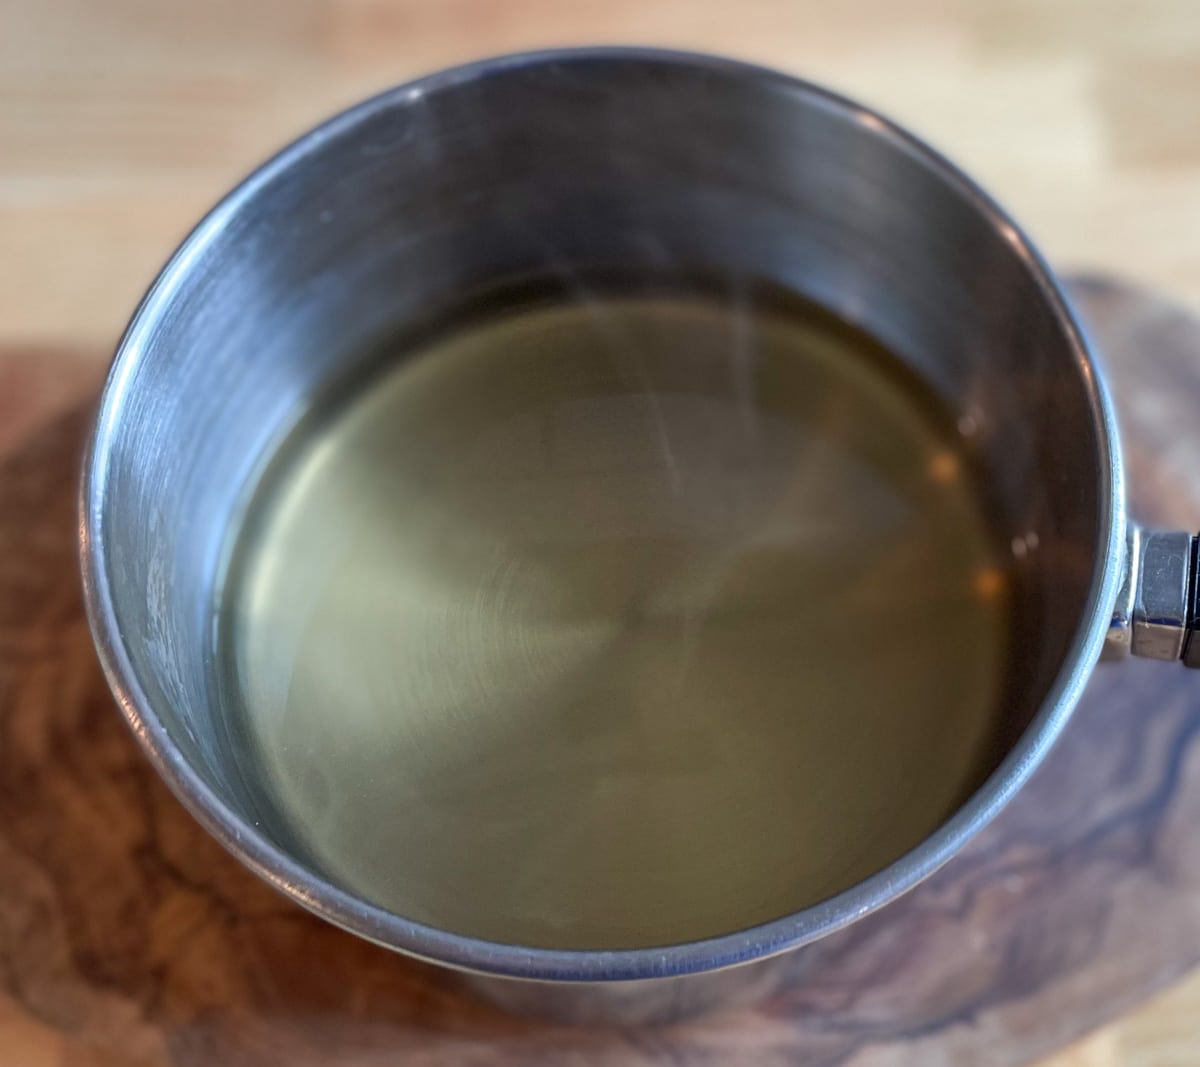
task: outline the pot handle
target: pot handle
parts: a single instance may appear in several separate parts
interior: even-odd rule
[[[1103,659],[1122,659],[1130,654],[1164,660],[1182,660],[1187,667],[1200,668],[1200,536],[1187,533],[1145,530],[1131,523],[1127,533],[1123,581],[1106,639]]]

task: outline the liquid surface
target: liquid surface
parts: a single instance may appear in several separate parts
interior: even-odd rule
[[[252,763],[280,817],[331,879],[398,914],[456,932],[509,943],[568,948],[631,948],[715,935],[777,918],[847,888],[916,846],[977,784],[990,756],[1006,627],[1004,578],[997,572],[977,495],[952,437],[865,339],[802,307],[745,314],[703,299],[622,297],[586,306],[550,306],[473,323],[376,376],[304,426],[256,492],[234,554],[219,644],[235,684]]]

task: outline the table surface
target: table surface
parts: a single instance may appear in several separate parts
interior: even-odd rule
[[[210,0],[202,4],[171,0],[0,0],[0,336],[17,357],[0,369],[0,391],[37,389],[39,411],[7,403],[0,448],[20,440],[57,403],[67,407],[101,373],[103,357],[157,266],[204,209],[249,167],[318,118],[399,79],[481,54],[568,43],[637,42],[719,51],[797,72],[867,101],[904,122],[957,160],[997,194],[1056,263],[1118,272],[1200,307],[1200,4],[1187,0],[914,0],[899,6],[879,0],[842,0],[834,5],[796,0],[611,0],[595,5],[528,0]],[[1051,1062],[1056,1067],[1194,1064],[1200,1041],[1200,981],[1194,980]],[[56,352],[55,382],[38,381],[40,352]],[[0,1033],[23,1024],[0,1007]],[[62,375],[62,352],[75,352],[74,375]]]

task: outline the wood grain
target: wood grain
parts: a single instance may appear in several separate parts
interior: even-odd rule
[[[29,437],[49,410],[62,410],[88,392],[126,317],[169,250],[206,208],[248,168],[319,117],[400,79],[452,62],[502,50],[599,41],[669,44],[727,53],[789,69],[869,101],[913,126],[989,186],[1058,263],[1101,267],[1135,276],[1200,307],[1200,4],[1185,0],[908,0],[902,6],[880,0],[609,0],[601,5],[525,0],[0,0],[0,344],[14,357],[0,360],[0,450]],[[1061,1067],[1167,1067],[1199,1060],[1200,978],[1153,1009],[1087,1043]],[[37,1015],[0,997],[0,1064],[135,1062],[126,1054],[83,1053]],[[1195,522],[1195,498],[1181,457],[1161,479],[1149,460],[1142,463],[1133,488],[1152,495],[1174,521]],[[1175,412],[1193,401],[1183,391],[1166,400]],[[34,641],[5,630],[6,643]]]
[[[4,338],[110,344],[164,256],[206,208],[253,165],[319,118],[404,78],[485,54],[553,45],[606,42],[660,44],[722,52],[780,67],[857,96],[912,126],[991,188],[1057,262],[1118,271],[1200,304],[1200,8],[1191,0],[910,0],[898,6],[882,0],[610,0],[597,4],[533,0],[0,0],[0,332]]]
[[[1195,677],[1177,667],[1141,662],[1101,669],[1052,758],[997,822],[944,871],[884,911],[794,957],[803,980],[756,1006],[667,1028],[614,1030],[556,1027],[508,1017],[471,997],[452,975],[372,947],[315,919],[275,894],[220,850],[172,798],[136,749],[100,677],[81,610],[74,560],[73,488],[88,411],[86,403],[39,426],[0,462],[0,1064],[130,1065],[405,1064],[783,1064],[1011,1067],[1061,1045],[1180,974],[1200,958],[1200,704]],[[1126,419],[1137,506],[1148,520],[1197,523],[1200,489],[1177,438],[1200,447],[1200,426],[1163,431],[1159,416],[1200,393],[1200,323],[1165,304],[1095,280],[1077,290],[1109,355]],[[45,356],[45,366],[69,368],[76,357]],[[56,389],[26,382],[25,389],[53,397]]]

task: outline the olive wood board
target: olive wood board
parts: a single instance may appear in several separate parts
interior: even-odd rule
[[[76,562],[75,482],[97,386],[79,353],[0,346],[0,429],[0,514],[0,1066],[342,1066],[706,1064],[1005,1067],[1029,1063],[1127,1009],[1200,962],[1200,672],[1141,660],[1099,667],[1062,739],[1018,797],[955,859],[905,898],[804,951],[801,980],[760,1003],[662,1027],[571,1027],[509,1016],[473,996],[455,975],[372,946],[309,915],[250,874],[206,835],[159,781],[118,714],[98,668],[82,610]],[[1132,509],[1146,523],[1195,530],[1200,516],[1200,319],[1152,294],[1101,278],[1075,277],[1071,291],[1108,368],[1122,424]]]

